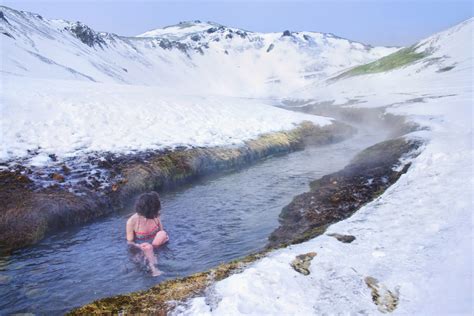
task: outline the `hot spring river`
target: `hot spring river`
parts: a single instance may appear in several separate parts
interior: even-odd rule
[[[201,271],[261,249],[265,246],[268,236],[278,225],[278,216],[282,208],[291,201],[293,196],[308,190],[309,182],[326,174],[342,169],[357,152],[384,139],[386,135],[378,131],[360,131],[356,136],[343,142],[317,148],[313,147],[284,156],[274,157],[239,171],[206,178],[178,190],[162,194],[162,220],[165,230],[170,234],[170,242],[162,249],[158,251],[159,267],[165,274],[155,279],[139,264],[133,261],[125,242],[125,223],[130,213],[117,214],[85,226],[56,234],[29,248],[17,251],[10,256],[0,257],[0,315],[18,312],[29,312],[43,314],[61,314],[73,308],[102,297],[146,289],[166,279],[184,276]]]

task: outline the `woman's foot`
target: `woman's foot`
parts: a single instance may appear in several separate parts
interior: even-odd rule
[[[159,276],[163,274],[164,273],[155,267],[154,266],[151,270],[151,273],[153,277],[155,277]]]

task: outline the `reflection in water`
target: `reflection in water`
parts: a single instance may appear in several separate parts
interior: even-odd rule
[[[0,259],[0,313],[27,312],[60,314],[72,308],[102,297],[145,289],[163,280],[198,272],[258,250],[264,246],[270,233],[278,226],[278,216],[282,208],[291,201],[292,197],[307,190],[310,181],[340,169],[360,150],[384,139],[379,130],[377,133],[361,132],[353,138],[344,142],[317,148],[311,148],[284,156],[268,159],[251,167],[232,173],[204,179],[187,187],[162,195],[162,219],[164,227],[170,236],[170,243],[158,250],[159,268],[165,274],[154,279],[129,249],[125,241],[125,221],[130,214],[117,214],[89,225],[59,233],[46,239],[37,245]]]

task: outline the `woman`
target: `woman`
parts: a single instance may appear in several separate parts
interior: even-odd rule
[[[142,250],[151,270],[153,276],[157,276],[162,273],[156,268],[157,260],[154,253],[154,248],[157,248],[166,243],[169,239],[168,235],[164,230],[160,218],[161,204],[159,196],[157,192],[148,192],[140,195],[135,203],[134,210],[136,213],[129,218],[126,225],[126,237],[129,244]]]

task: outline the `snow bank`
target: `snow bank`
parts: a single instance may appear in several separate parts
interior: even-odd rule
[[[55,154],[59,159],[83,155],[92,152],[101,152],[124,153],[154,149],[173,148],[177,146],[215,146],[238,145],[247,140],[255,138],[264,133],[291,129],[305,120],[321,126],[330,124],[330,119],[291,112],[260,103],[254,100],[220,97],[187,96],[168,94],[155,87],[106,84],[59,80],[29,79],[12,76],[3,76],[3,92],[1,97],[2,113],[0,124],[2,128],[2,146],[0,150],[0,159],[5,160],[26,157],[30,158],[27,164],[36,165],[47,164],[49,160],[48,155]]]
[[[409,135],[427,140],[427,144],[405,175],[379,198],[361,209],[350,218],[331,226],[327,232],[355,235],[356,239],[352,244],[344,244],[326,234],[304,243],[276,251],[243,271],[215,284],[206,297],[199,297],[190,301],[187,307],[177,312],[187,314],[234,315],[238,314],[267,315],[343,314],[350,313],[375,314],[379,312],[364,281],[365,277],[374,277],[391,292],[400,292],[400,301],[394,314],[473,314],[472,261],[473,159],[472,96],[472,19],[461,25],[437,35],[437,45],[443,49],[443,58],[435,61],[428,59],[405,68],[385,73],[362,76],[340,81],[328,86],[312,87],[305,92],[304,96],[343,103],[352,98],[367,102],[356,106],[378,107],[387,104],[390,112],[407,115],[409,119],[429,129]],[[319,253],[312,262],[310,276],[303,276],[292,269],[289,264],[296,256],[311,251]],[[439,71],[446,63],[456,64],[450,71]]]

